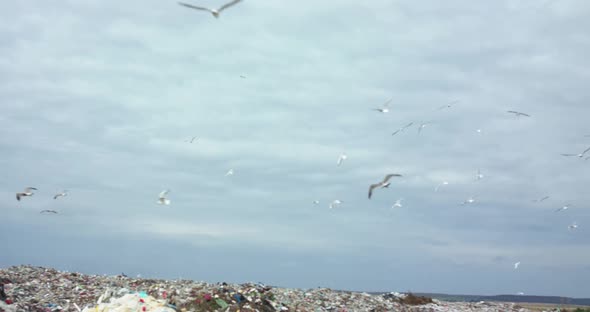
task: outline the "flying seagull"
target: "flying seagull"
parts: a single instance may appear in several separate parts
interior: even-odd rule
[[[392,207],[393,208],[401,208],[403,206],[401,202],[403,199],[401,198],[397,200],[396,201]]]
[[[171,191],[169,190],[164,190],[159,194],[159,198],[157,202],[158,204],[163,205],[170,205],[170,200],[166,198],[167,194]]]
[[[187,142],[192,143],[199,138],[196,136],[192,137],[190,140],[184,141]]]
[[[521,296],[526,294],[523,292],[519,292],[518,291],[517,295]]]
[[[484,176],[481,172],[479,168],[477,171],[476,178],[477,181],[481,180]]]
[[[567,210],[569,207],[569,203],[568,205],[564,205],[564,206],[556,210],[555,212],[558,212],[563,210]]]
[[[450,183],[447,181],[443,181],[443,182],[436,186],[435,188],[435,192],[437,192],[440,187],[444,185],[448,185]]]
[[[575,156],[581,158],[583,158],[588,151],[590,151],[590,147],[588,148],[581,153],[579,154],[560,154],[563,156]]]
[[[438,108],[438,110],[441,110],[447,108],[451,108],[453,104],[455,104],[459,102],[459,100],[454,100],[456,101],[453,101]]]
[[[568,227],[569,230],[575,230],[579,227],[578,226],[576,222],[575,222],[570,225]]]
[[[320,203],[320,201],[318,200],[314,200],[313,203],[314,204],[316,205]]]
[[[16,198],[19,202],[21,199],[21,197],[31,196],[35,193],[33,193],[34,189],[36,191],[37,189],[33,187],[29,187],[25,188],[24,192],[22,192],[16,193]]]
[[[343,153],[339,156],[339,157],[337,161],[337,166],[340,166],[343,162],[343,161],[347,159],[347,155]]]
[[[385,102],[381,108],[375,108],[372,110],[378,111],[382,113],[388,113],[389,111],[389,103],[392,101],[393,97]]]
[[[549,198],[549,196],[545,196],[539,199],[534,199],[531,201],[536,202],[542,202],[547,199]]]
[[[55,194],[53,198],[54,200],[60,197],[64,197],[68,195],[68,191],[66,190],[62,191],[64,192],[58,193],[56,195]]]
[[[531,117],[531,116],[525,113],[520,112],[516,111],[506,111],[509,113],[514,114],[517,118],[521,116]]]
[[[426,127],[428,125],[432,123],[430,122],[426,122],[424,123],[423,123],[419,126],[418,131],[418,133],[421,133],[422,129]]]
[[[329,208],[332,209],[338,207],[341,203],[341,201],[337,199],[335,200],[331,203],[329,204]]]
[[[225,4],[218,9],[213,9],[202,7],[196,6],[189,4],[181,2],[178,2],[178,4],[186,7],[198,10],[201,10],[210,12],[215,18],[219,18],[220,13],[224,10],[236,4],[242,0],[234,0],[230,2]]]
[[[240,75],[240,78],[244,79],[247,77],[244,75]]]
[[[475,203],[475,200],[473,196],[464,201],[461,205],[463,205]]]
[[[233,168],[231,169],[229,169],[225,176],[230,176],[234,174],[234,172]]]
[[[516,262],[514,265],[514,269],[518,269],[519,266],[521,262],[519,261],[520,262]]]
[[[372,195],[373,190],[376,188],[384,188],[389,187],[390,183],[391,182],[388,182],[391,177],[400,177],[403,175],[399,174],[387,174],[381,182],[373,184],[370,185],[368,194],[368,198],[370,199]]]
[[[39,212],[42,213],[49,213],[58,214],[58,212],[54,210],[43,210]]]
[[[413,125],[413,122],[411,122],[406,125],[398,129],[392,133],[392,136],[400,132],[402,132],[407,128]]]

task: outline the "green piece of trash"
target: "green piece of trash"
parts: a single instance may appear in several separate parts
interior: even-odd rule
[[[228,307],[229,305],[223,300],[218,298],[214,300],[216,301],[215,302],[223,309]]]

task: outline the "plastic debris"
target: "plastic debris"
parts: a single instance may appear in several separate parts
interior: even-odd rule
[[[332,290],[324,288],[300,289],[277,288],[258,283],[233,284],[229,283],[209,283],[185,280],[166,280],[131,278],[122,275],[112,276],[86,275],[78,273],[61,272],[53,269],[27,266],[18,266],[0,270],[0,282],[4,282],[3,287],[4,293],[0,292],[0,312],[41,311],[45,312],[62,311],[85,312],[127,311],[164,312],[214,311],[225,312],[260,312],[295,311],[340,312],[369,311],[375,312],[394,311],[442,311],[504,311],[509,312],[528,311],[512,303],[488,302],[483,303],[449,302],[434,300],[430,303],[414,305],[406,303],[408,296],[402,293],[373,294]]]

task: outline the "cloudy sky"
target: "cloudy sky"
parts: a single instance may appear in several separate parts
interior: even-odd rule
[[[589,102],[590,4],[587,0],[417,1],[389,0],[290,1],[246,0],[222,13],[220,18],[176,5],[175,1],[50,0],[0,2],[0,154],[1,267],[28,263],[82,272],[236,282],[256,281],[288,287],[319,287],[371,291],[408,291],[480,294],[516,293],[586,297],[590,290],[590,219],[589,202],[590,161],[560,153],[580,153],[590,145]],[[378,189],[368,201],[367,187],[392,172],[404,174],[387,189]],[[29,185],[39,188],[35,195],[16,202],[15,193]],[[169,188],[170,207],[156,204],[158,193]],[[391,97],[389,114],[374,111]],[[66,188],[70,196],[53,201],[53,194]],[[203,0],[198,3],[218,8],[222,1]],[[522,111],[532,116],[516,118],[506,110]],[[349,156],[340,167],[335,164],[341,152]],[[410,121],[415,123],[403,132],[390,134]],[[39,214],[42,209],[57,209],[58,215]],[[340,207],[328,209],[330,201],[342,200]],[[574,232],[567,229],[574,221],[580,226]],[[457,99],[452,108],[437,109]],[[419,133],[418,124],[432,122]],[[478,168],[485,177],[476,182]],[[531,200],[551,196],[540,204]],[[433,191],[442,180],[450,183]],[[473,204],[459,205],[472,196]],[[391,208],[402,197],[402,207]],[[567,203],[571,209],[555,212]],[[235,175],[224,176],[233,167]]]

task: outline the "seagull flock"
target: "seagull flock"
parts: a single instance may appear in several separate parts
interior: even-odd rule
[[[223,11],[241,2],[243,0],[234,0],[216,9],[209,8],[178,1],[178,5],[192,9],[211,13],[217,20]],[[403,177],[401,173],[387,173],[381,181],[369,185],[368,192],[369,201],[373,196],[375,190],[388,188],[391,184],[390,180],[394,177]],[[16,198],[19,202],[26,197],[32,197],[38,189],[34,187],[26,187],[23,192],[16,192]],[[168,206],[172,203],[167,197],[170,191],[167,189],[160,192],[156,204]],[[386,114],[390,113],[390,104],[394,98],[390,98],[379,107],[371,109],[382,114]],[[586,156],[590,150],[590,146],[580,153],[563,153],[562,156],[567,157],[576,157],[587,160],[590,159],[590,156]],[[523,112],[508,109],[507,113],[514,115],[517,119],[522,117],[531,118],[531,115]],[[394,136],[402,132],[414,125],[414,122],[410,122],[396,130],[390,135]],[[437,108],[437,110],[450,110],[460,100],[455,100]],[[341,153],[337,160],[336,164],[339,168],[348,157],[345,153]],[[419,123],[417,131],[419,135],[432,121]],[[329,203],[329,208],[332,209],[339,207],[342,203],[338,198]],[[68,190],[64,191],[57,193],[53,196],[54,200],[68,196]],[[443,181],[434,187],[434,191],[437,192],[444,186],[450,185],[448,181]],[[476,201],[473,196],[465,200],[460,205],[474,204]],[[401,198],[395,201],[391,208],[401,208],[403,199]],[[479,181],[485,177],[478,168],[474,180]],[[547,195],[540,198],[531,200],[533,203],[540,203],[550,198]],[[39,212],[43,214],[59,214],[56,210],[45,209]],[[568,226],[568,229],[572,231],[577,229],[579,225],[575,222]],[[570,206],[569,203],[554,211],[559,212],[567,210]],[[194,136],[184,142],[194,143],[199,137]],[[234,175],[234,169],[229,169],[225,175],[226,177]],[[519,261],[514,263],[514,269],[517,270],[522,262]],[[317,205],[321,202],[315,199],[312,204]],[[245,79],[246,75],[240,75],[240,78]],[[481,134],[481,129],[477,129],[476,132]],[[590,135],[585,135],[585,137],[590,137]]]

